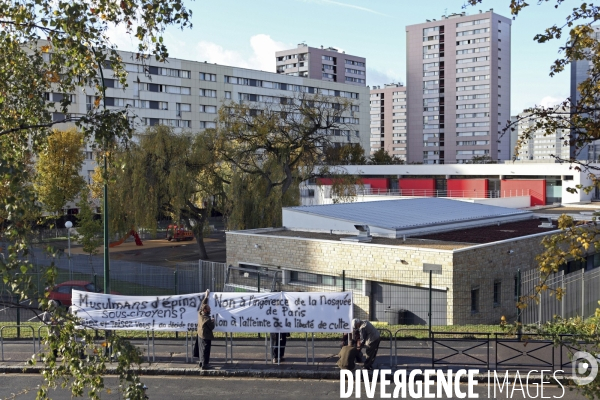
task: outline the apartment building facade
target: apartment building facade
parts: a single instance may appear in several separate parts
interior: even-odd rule
[[[578,86],[589,77],[589,70],[591,62],[592,61],[586,60],[571,61],[570,97],[573,103],[578,103],[580,99],[580,94],[578,90]],[[596,140],[582,149],[577,149],[573,146],[570,150],[570,156],[574,158],[598,162],[600,159],[600,140]],[[593,26],[595,33],[595,39],[600,41],[600,25],[598,26]]]
[[[324,48],[318,48],[310,47],[303,43],[299,43],[297,48],[286,50],[276,52],[276,70],[278,74],[303,77],[331,82],[335,82],[358,86],[366,86],[366,59],[362,57],[353,56],[332,47]]]
[[[208,63],[170,58],[163,64],[153,59],[137,60],[132,52],[119,52],[129,74],[127,78],[128,87],[123,88],[114,77],[109,66],[103,71],[107,88],[104,103],[108,108],[121,109],[128,107],[136,131],[143,132],[147,127],[159,124],[168,125],[179,131],[184,130],[196,132],[216,127],[215,121],[219,108],[230,102],[247,102],[257,104],[278,104],[296,96],[307,95],[319,95],[350,100],[353,105],[340,122],[340,128],[326,133],[333,143],[359,143],[366,149],[369,144],[369,87],[293,76]],[[71,95],[73,102],[69,110],[71,114],[82,115],[92,108],[96,98],[88,87],[85,93],[82,89]],[[81,174],[89,180],[95,167],[92,151],[89,147],[86,151],[86,161]],[[58,93],[46,93],[48,101],[58,101],[65,95]],[[59,121],[64,119],[64,114],[54,112],[53,119]]]
[[[370,152],[371,154],[383,147],[391,156],[407,161],[407,108],[406,87],[399,83],[392,83],[380,87],[375,85],[370,93],[370,117],[371,121],[370,130]]]
[[[407,37],[407,95],[409,99],[407,113],[408,127],[408,162],[430,164],[465,163],[471,161],[473,157],[487,156],[493,160],[510,159],[510,135],[499,134],[510,119],[510,70],[511,20],[490,11],[472,15],[456,14],[444,16],[438,21],[434,20],[406,27]]]
[[[519,144],[518,154],[515,153],[516,159],[524,161],[541,162],[555,162],[557,158],[568,159],[570,155],[569,134],[569,129],[558,129],[549,134],[544,130],[533,130],[538,119],[526,113],[521,113],[514,121],[518,121],[515,128],[518,136],[518,138],[514,145]],[[528,138],[524,137],[527,133]]]

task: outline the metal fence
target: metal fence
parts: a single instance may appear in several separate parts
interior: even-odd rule
[[[111,290],[127,295],[162,295],[196,293],[209,289],[214,292],[227,291],[239,292],[298,291],[352,291],[354,300],[354,316],[392,326],[461,326],[498,325],[502,317],[509,322],[517,319],[516,295],[527,296],[532,294],[541,277],[537,269],[522,271],[520,281],[520,291],[517,290],[517,277],[509,274],[495,279],[481,274],[477,279],[470,278],[470,286],[463,285],[452,274],[431,274],[410,270],[376,270],[344,271],[328,275],[243,264],[238,267],[202,260],[169,266],[158,266],[111,259]],[[567,274],[563,272],[550,276],[546,282],[549,290],[538,295],[521,313],[521,320],[524,324],[549,322],[555,316],[566,318],[577,316],[587,317],[593,315],[600,299],[600,268],[589,270],[581,270]],[[34,248],[28,257],[38,271],[33,273],[32,280],[41,290],[44,283],[42,268],[53,262],[59,269],[58,283],[69,280],[82,280],[94,283],[100,289],[103,282],[103,258],[83,255],[52,257],[42,250]],[[13,308],[0,309],[0,321],[18,321]],[[560,287],[566,293],[561,301],[552,293]],[[25,321],[29,316],[21,314],[19,321]],[[2,293],[5,297],[11,293],[5,289]]]
[[[523,272],[521,278],[522,296],[535,296],[535,301],[531,299],[522,311],[522,322],[526,324],[542,324],[551,320],[556,316],[567,318],[579,316],[584,318],[594,315],[600,300],[600,267],[589,270],[583,269],[567,274],[563,271],[550,275],[545,283],[549,290],[536,294],[535,286],[540,284],[540,270],[534,269]],[[565,293],[561,300],[557,299],[555,292],[559,288]]]

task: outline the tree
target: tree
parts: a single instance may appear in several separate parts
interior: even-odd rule
[[[473,156],[471,160],[467,162],[470,164],[495,164],[498,162],[494,160],[488,155],[483,155],[481,156]]]
[[[166,26],[188,27],[191,14],[183,5],[182,0],[168,0],[152,3],[136,0],[111,1],[105,0],[77,0],[67,1],[38,0],[29,2],[16,1],[0,2],[0,57],[3,61],[0,70],[0,181],[3,185],[0,208],[5,213],[0,228],[0,237],[10,242],[8,256],[0,259],[0,275],[4,283],[20,300],[20,306],[38,312],[37,303],[42,311],[48,310],[48,299],[32,281],[33,266],[27,262],[29,223],[36,212],[36,193],[28,182],[33,177],[27,169],[28,158],[35,156],[54,125],[61,122],[75,122],[87,141],[95,143],[107,151],[113,143],[127,140],[133,132],[126,112],[93,107],[83,116],[69,115],[72,94],[78,88],[91,89],[98,96],[97,104],[102,100],[104,83],[102,67],[110,66],[116,78],[125,84],[126,72],[114,45],[108,35],[111,26],[123,26],[127,36],[134,37],[138,44],[138,58],[151,56],[163,61],[168,55],[162,36]],[[103,387],[103,374],[107,357],[100,355],[83,363],[69,345],[75,322],[61,310],[52,310],[65,321],[60,334],[51,344],[66,350],[59,364],[51,355],[43,355],[45,382],[38,388],[38,398],[47,398],[49,389],[60,382],[70,387],[74,395],[82,395],[85,387],[90,398],[97,399]],[[141,360],[127,343],[113,335],[108,340],[118,358],[118,373],[125,396],[131,399],[141,399],[143,395],[136,371],[131,367]],[[53,287],[56,275],[55,267],[44,268],[42,287]],[[57,93],[60,100],[47,102],[47,93]],[[92,349],[94,345],[91,335],[85,345]],[[37,301],[25,305],[24,301],[32,298]],[[8,308],[16,305],[1,300]],[[90,332],[78,332],[79,337]]]
[[[404,161],[390,155],[384,148],[380,148],[371,155],[368,163],[372,165],[388,165],[403,164]]]
[[[217,156],[215,133],[211,129],[199,134],[184,133],[176,134],[171,127],[157,125],[147,129],[145,133],[139,136],[137,143],[131,143],[129,148],[114,154],[112,159],[111,180],[109,200],[112,209],[111,222],[114,231],[124,233],[136,226],[143,226],[156,230],[158,215],[169,215],[176,223],[183,222],[188,229],[194,232],[201,259],[208,259],[203,239],[207,228],[208,217],[215,206],[221,208],[224,194],[224,185],[229,182],[228,169]]]
[[[340,146],[336,146],[334,145],[326,147],[324,153],[326,165],[363,165],[367,164],[367,160],[365,156],[365,149],[358,143],[347,143]]]
[[[64,131],[55,130],[48,136],[38,157],[36,168],[35,190],[44,209],[55,215],[55,222],[63,212],[65,205],[76,198],[85,185],[85,179],[79,175],[84,159],[84,150],[83,135],[73,128]]]
[[[93,203],[90,198],[90,190],[85,186],[80,195],[80,199],[77,205],[79,212],[77,216],[78,223],[76,240],[83,246],[83,251],[89,254],[91,263],[91,256],[98,253],[98,248],[102,243],[102,239],[101,234],[103,230],[101,220],[94,218],[95,214],[92,207]]]
[[[336,132],[346,132],[350,137],[352,131],[345,121],[349,118],[345,116],[353,103],[349,99],[307,94],[305,93],[291,98],[280,98],[277,103],[257,104],[252,102],[239,104],[231,103],[219,110],[217,131],[221,146],[220,158],[230,165],[233,176],[227,187],[228,209],[228,228],[233,229],[242,229],[277,226],[281,226],[281,207],[299,205],[299,182],[330,173],[325,163],[324,149],[331,147],[331,133]]]

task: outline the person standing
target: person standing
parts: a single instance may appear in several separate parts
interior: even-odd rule
[[[201,359],[199,363],[202,370],[206,370],[209,369],[209,365],[211,348],[211,343],[214,338],[213,331],[215,327],[214,318],[211,317],[211,310],[208,301],[210,291],[207,289],[198,314],[198,334],[200,345],[200,353]]]
[[[285,349],[287,341],[287,337],[289,337],[291,333],[281,332],[276,333],[270,333],[271,344],[272,348],[272,353],[273,363],[283,362],[284,360]]]
[[[354,319],[352,322],[353,329],[358,329],[359,335],[358,349],[364,346],[366,349],[366,359],[363,368],[368,370],[372,370],[373,366],[378,350],[380,343],[380,335],[378,330],[368,321],[362,321],[359,319]]]

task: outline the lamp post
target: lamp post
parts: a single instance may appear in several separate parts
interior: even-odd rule
[[[71,258],[70,239],[70,229],[71,229],[73,225],[71,221],[66,221],[65,226],[67,228],[68,238],[68,250],[69,268],[69,272],[70,280],[73,280],[73,274],[71,262]]]

